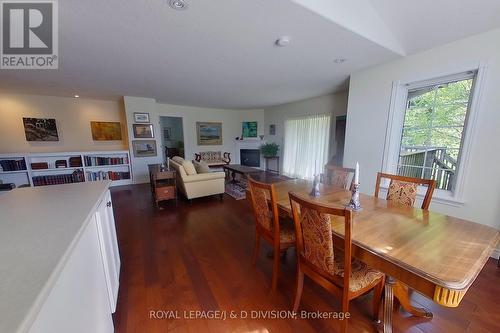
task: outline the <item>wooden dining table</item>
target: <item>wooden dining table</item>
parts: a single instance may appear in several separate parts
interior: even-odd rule
[[[393,301],[398,285],[408,286],[445,307],[457,307],[492,253],[500,239],[499,231],[491,227],[419,208],[409,207],[371,196],[360,194],[362,211],[354,212],[352,228],[353,256],[386,274],[383,328],[385,333],[392,333],[392,317]],[[291,216],[291,208],[288,193],[293,192],[307,196],[312,187],[312,183],[304,180],[290,180],[275,184],[278,207]],[[343,208],[350,201],[351,193],[347,190],[321,184],[319,197],[308,197],[312,200]],[[331,225],[335,244],[343,245],[344,223],[342,218],[332,217]]]

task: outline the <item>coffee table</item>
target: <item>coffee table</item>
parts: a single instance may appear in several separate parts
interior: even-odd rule
[[[236,164],[223,165],[223,170],[231,175],[231,182],[235,183],[236,182],[235,178],[236,174],[240,174],[242,177],[246,178],[250,175],[254,180],[266,183],[273,183],[288,180],[292,178],[276,174],[277,173],[269,172],[260,169],[237,164]]]

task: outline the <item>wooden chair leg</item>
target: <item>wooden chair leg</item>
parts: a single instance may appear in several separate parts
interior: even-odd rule
[[[276,245],[274,249],[273,266],[272,285],[272,292],[276,291],[279,273],[280,265],[280,259],[279,252],[280,254],[279,242],[277,247]]]
[[[300,302],[303,290],[304,274],[300,269],[301,268],[297,267],[297,272],[296,287],[296,291],[293,309],[294,312],[297,312]]]
[[[255,235],[255,242],[253,255],[252,260],[252,264],[255,265],[256,263],[257,258],[260,250],[260,236],[258,232],[256,230]]]
[[[382,298],[382,294],[385,282],[385,276],[384,276],[377,286],[374,288],[373,301],[373,315],[374,321],[378,323],[380,322],[379,315],[379,311]]]
[[[344,314],[348,312],[349,310],[349,300],[347,296],[347,293],[344,292],[342,299],[342,311]],[[344,319],[340,321],[341,325],[341,332],[343,333],[347,332],[348,320],[349,319],[345,318]]]

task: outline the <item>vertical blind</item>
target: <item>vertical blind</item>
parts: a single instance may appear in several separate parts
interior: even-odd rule
[[[289,119],[285,121],[284,146],[284,150],[283,173],[288,176],[298,178],[311,179],[317,174],[321,173],[328,158],[329,143],[330,135],[330,125],[331,117],[328,113],[324,115],[316,115],[307,117],[295,118]]]

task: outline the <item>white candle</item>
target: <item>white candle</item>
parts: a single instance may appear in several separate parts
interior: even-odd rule
[[[355,184],[359,184],[359,164],[357,161],[356,164],[354,178],[354,182]]]

